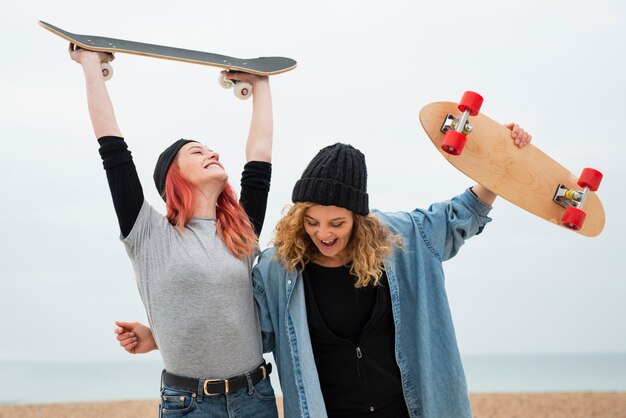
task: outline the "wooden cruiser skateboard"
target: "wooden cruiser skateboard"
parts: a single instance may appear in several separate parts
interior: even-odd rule
[[[585,236],[591,237],[600,234],[605,224],[605,213],[600,200],[595,193],[603,177],[599,171],[589,168],[583,169],[581,176],[577,177],[556,161],[531,143],[520,149],[513,143],[509,129],[479,112],[484,98],[473,92],[466,92],[459,104],[448,102],[431,103],[421,109],[419,116],[422,126],[433,143],[447,161],[459,170],[483,186],[523,209],[550,222],[573,230]]]

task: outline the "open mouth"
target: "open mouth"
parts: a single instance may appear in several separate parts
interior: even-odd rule
[[[205,169],[212,168],[216,167],[221,169],[222,168],[219,164],[215,162],[210,162],[212,163],[208,163],[204,168]]]
[[[321,246],[327,247],[331,247],[337,242],[337,238],[336,238],[332,240],[319,240],[319,242],[323,245]]]

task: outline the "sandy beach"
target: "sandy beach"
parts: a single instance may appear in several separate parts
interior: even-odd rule
[[[496,394],[485,393],[470,395],[475,418],[603,418],[626,418],[626,392],[595,393],[582,393]],[[0,406],[0,418],[153,418],[157,417],[157,401],[121,401],[60,404]],[[282,406],[281,400],[278,399],[279,410]]]

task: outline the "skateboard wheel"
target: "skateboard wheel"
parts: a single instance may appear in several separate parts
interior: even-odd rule
[[[466,91],[463,96],[459,104],[458,109],[462,112],[469,111],[471,116],[476,116],[479,112],[483,102],[483,97],[477,93],[470,91]]]
[[[562,225],[568,228],[575,230],[580,230],[582,227],[586,217],[586,213],[578,208],[572,206],[568,206],[561,220]]]
[[[111,79],[113,75],[113,69],[111,65],[107,62],[103,62],[102,64],[101,62],[101,69],[104,80],[107,81]]]
[[[592,168],[584,168],[580,176],[577,184],[581,187],[588,187],[590,190],[595,192],[598,188],[603,177],[602,173]]]
[[[245,100],[251,97],[252,95],[252,85],[246,82],[242,82],[240,81],[235,85],[234,89],[234,93],[236,97],[240,99]]]
[[[441,146],[442,150],[450,154],[455,156],[460,155],[464,147],[466,140],[466,136],[462,133],[452,130],[448,130],[445,135],[444,140]]]
[[[218,79],[219,83],[223,88],[228,89],[233,87],[234,83],[232,80],[226,78],[220,74],[219,78]]]

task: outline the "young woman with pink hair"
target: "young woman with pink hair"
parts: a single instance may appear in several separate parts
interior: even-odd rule
[[[168,206],[164,217],[145,201],[141,185],[130,153],[117,124],[112,104],[100,70],[101,62],[113,60],[111,55],[83,50],[70,45],[70,57],[82,66],[86,82],[88,107],[95,135],[98,141],[121,231],[121,237],[136,273],[138,287],[152,330],[153,342],[160,350],[165,366],[162,376],[160,415],[183,414],[187,417],[221,417],[238,416],[277,417],[274,393],[269,378],[272,366],[264,361],[259,323],[253,296],[251,276],[253,260],[258,251],[258,239],[264,220],[271,175],[271,154],[273,130],[271,96],[268,78],[240,73],[223,73],[226,78],[249,82],[254,88],[252,119],[246,146],[246,161],[241,180],[241,196],[238,202],[216,151],[194,140],[182,139],[176,141],[159,156],[154,173],[155,185]]]

